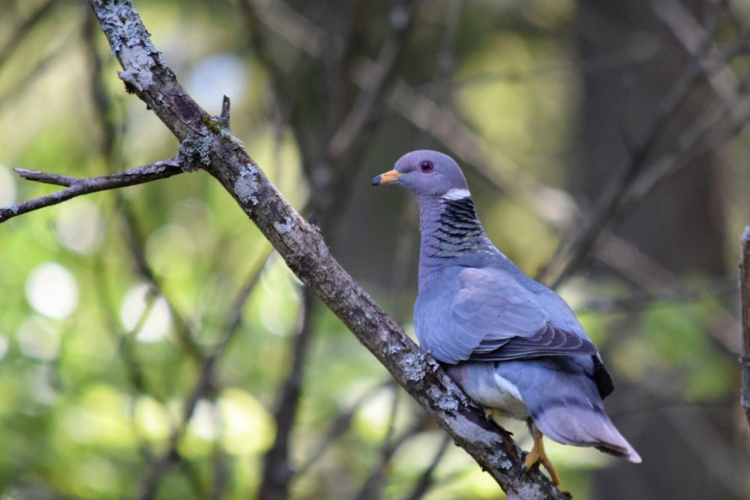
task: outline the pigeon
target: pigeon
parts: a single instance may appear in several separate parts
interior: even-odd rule
[[[496,409],[499,414],[527,422],[534,444],[524,461],[523,471],[540,464],[547,469],[554,484],[559,484],[559,476],[545,453],[543,435],[561,444],[595,448],[635,463],[641,463],[640,456],[615,427],[604,410],[603,401],[615,387],[597,349],[566,302],[555,292],[527,276],[489,240],[477,216],[465,177],[452,157],[435,151],[421,150],[407,153],[396,162],[395,168],[374,178],[372,185],[398,184],[405,187],[415,196],[420,208],[421,243],[418,276],[418,295],[414,310],[414,324],[420,346],[446,367],[448,373],[469,397],[484,408],[489,419]]]

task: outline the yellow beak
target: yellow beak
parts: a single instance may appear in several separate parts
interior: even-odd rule
[[[390,184],[396,182],[401,175],[403,174],[394,169],[377,176],[373,179],[372,184],[373,186]]]

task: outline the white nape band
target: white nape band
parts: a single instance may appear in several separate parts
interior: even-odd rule
[[[465,198],[470,197],[470,192],[465,189],[454,188],[449,190],[446,194],[442,196],[443,199],[452,200],[457,200]]]

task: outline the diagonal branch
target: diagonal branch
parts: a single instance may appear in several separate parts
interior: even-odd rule
[[[407,391],[506,491],[510,499],[568,499],[537,470],[521,474],[522,454],[507,432],[492,422],[487,422],[482,412],[470,402],[436,362],[413,343],[401,329],[346,272],[332,256],[318,230],[311,226],[290,206],[220,120],[212,117],[202,110],[180,85],[157,51],[131,2],[124,0],[91,0],[91,4],[114,53],[124,68],[120,75],[128,88],[146,103],[182,143],[181,150],[187,157],[199,159],[201,167],[218,180],[276,249],[296,276],[316,293],[322,300],[378,359]]]
[[[187,171],[181,158],[177,156],[170,159],[108,175],[90,178],[81,178],[18,168],[14,169],[20,176],[26,179],[49,184],[68,186],[68,188],[48,195],[5,207],[0,207],[0,224],[16,216],[46,207],[58,204],[76,197],[90,193],[146,183],[156,180],[173,176]]]

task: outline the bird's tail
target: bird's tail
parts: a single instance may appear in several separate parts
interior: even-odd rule
[[[587,401],[587,407],[583,407],[576,404],[557,404],[545,405],[541,412],[532,412],[532,419],[542,433],[557,442],[570,445],[594,447],[606,453],[624,458],[634,463],[641,463],[641,457],[616,428],[604,411],[600,401]]]
[[[575,358],[556,357],[525,362],[515,369],[517,377],[514,381],[522,395],[533,421],[541,432],[553,440],[563,444],[596,448],[604,452],[624,458],[635,463],[641,463],[641,457],[620,433],[605,413],[602,398],[595,382],[582,371],[582,367]]]

